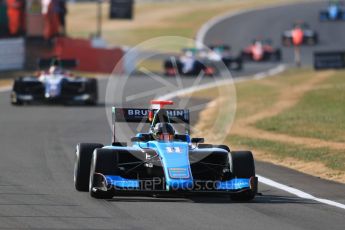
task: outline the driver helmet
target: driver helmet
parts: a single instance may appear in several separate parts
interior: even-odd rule
[[[186,57],[191,58],[194,56],[192,51],[186,51],[185,54]]]
[[[54,65],[49,68],[49,73],[52,74],[61,74],[62,73],[62,69],[58,66]]]
[[[175,130],[173,126],[171,124],[167,123],[158,123],[153,127],[152,134],[154,138],[155,139],[159,141],[172,141],[174,138]]]

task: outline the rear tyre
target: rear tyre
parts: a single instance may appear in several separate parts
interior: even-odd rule
[[[98,100],[98,83],[96,79],[90,79],[88,83],[88,89],[90,94],[92,98],[92,99],[89,100],[85,103],[88,105],[96,105]]]
[[[253,156],[251,152],[249,151],[236,151],[230,153],[230,169],[231,173],[234,178],[248,178],[255,177],[255,165]],[[257,191],[256,190],[249,190],[239,193],[229,195],[231,199],[235,201],[249,201],[254,199]]]
[[[272,54],[271,58],[272,56],[273,61],[279,62],[280,60],[281,62],[281,58],[282,54],[281,56],[281,51],[282,50],[278,49]]]
[[[292,44],[291,39],[291,38],[283,36],[282,39],[282,43],[283,45],[288,47],[291,46],[291,42]]]
[[[98,148],[102,148],[103,146],[102,144],[94,143],[81,143],[76,146],[76,151],[74,169],[74,182],[76,190],[81,191],[88,191],[89,189],[89,184],[90,168],[92,155],[94,150]]]
[[[322,21],[320,22],[325,21],[328,19],[328,13],[323,11],[321,13],[320,11],[319,17],[319,21]]]
[[[118,171],[117,168],[117,156],[116,151],[109,149],[96,149],[93,153],[91,164],[90,172],[89,185],[89,190],[90,196],[99,199],[109,199],[113,197],[113,191],[103,191],[99,189],[94,188],[100,187],[102,179],[103,175],[116,175]]]
[[[312,46],[316,44],[316,37],[310,37],[308,38],[307,39],[307,44],[310,46]]]
[[[165,60],[163,66],[165,71],[164,72],[166,76],[172,77],[178,75],[182,73],[182,63],[178,60],[175,57],[173,60],[169,59],[170,60]]]
[[[18,92],[22,89],[23,86],[22,79],[23,78],[19,78],[14,81],[13,88],[12,92],[10,96],[12,106],[13,105],[22,105],[23,103],[19,98],[18,100],[17,93]]]
[[[10,98],[11,100],[11,104],[14,105],[18,105],[16,106],[20,105],[23,105],[23,103],[19,98],[18,100],[17,94],[14,90],[11,94]]]
[[[244,61],[252,61],[252,55],[253,54],[242,51],[241,54],[241,59]]]
[[[236,62],[237,66],[235,69],[235,70],[240,71],[243,69],[243,63],[241,58],[237,58],[239,59],[236,59],[235,64]]]

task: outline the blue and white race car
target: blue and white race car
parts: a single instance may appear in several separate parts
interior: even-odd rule
[[[344,21],[345,19],[345,13],[344,9],[341,8],[341,3],[338,1],[330,1],[327,10],[324,10],[320,11],[319,16],[319,20],[322,21]]]
[[[77,63],[73,60],[42,59],[39,64],[40,68],[49,67],[48,71],[41,71],[38,76],[28,76],[15,79],[11,94],[11,103],[14,105],[21,105],[25,103],[27,104],[35,102],[53,102],[67,104],[73,103],[94,105],[97,104],[98,96],[98,84],[96,79],[92,78],[75,77],[61,67],[74,67]]]
[[[253,156],[250,151],[230,151],[229,146],[221,145],[203,144],[204,138],[191,138],[189,134],[189,110],[173,109],[165,109],[163,105],[172,105],[172,101],[152,101],[152,104],[160,104],[160,109],[124,108],[112,108],[113,122],[113,143],[107,146],[95,143],[81,143],[77,145],[74,170],[74,178],[75,188],[79,191],[88,191],[93,198],[107,199],[122,195],[160,195],[165,194],[174,195],[189,195],[198,193],[217,194],[229,196],[234,200],[248,201],[254,199],[258,188],[258,180],[256,176]],[[131,138],[132,146],[122,142],[117,142],[115,132],[116,122],[137,123],[143,122],[150,124],[149,133],[140,133]],[[173,124],[182,125],[185,129],[185,134],[177,133]]]

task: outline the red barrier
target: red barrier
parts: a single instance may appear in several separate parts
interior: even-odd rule
[[[91,41],[83,39],[62,38],[58,38],[56,42],[54,54],[62,59],[77,59],[79,63],[76,70],[91,72],[107,73],[111,73],[114,69],[114,68],[120,61],[123,56],[123,50],[120,48],[96,48],[91,46]],[[116,69],[116,73],[123,73],[123,67],[119,66],[121,67]]]

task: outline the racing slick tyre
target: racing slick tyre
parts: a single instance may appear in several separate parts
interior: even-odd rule
[[[224,62],[227,66],[229,70],[241,71],[243,68],[242,58],[240,57],[238,57],[238,58],[230,60],[226,62],[224,60]]]
[[[328,12],[326,11],[321,11],[319,14],[319,21],[321,22],[329,20],[328,19]]]
[[[96,149],[93,153],[91,162],[90,175],[89,190],[91,197],[99,199],[109,199],[113,197],[113,192],[109,191],[105,191],[98,189],[95,190],[96,187],[100,187],[102,183],[104,175],[115,175],[118,171],[116,166],[117,164],[117,155],[116,151],[109,149]]]
[[[255,177],[255,168],[254,159],[252,153],[249,151],[235,151],[230,153],[230,173],[231,171],[233,177],[236,178],[248,178]],[[231,193],[230,198],[235,201],[249,201],[254,199],[256,194],[256,189],[255,191],[251,190],[242,192],[238,193],[232,194]]]
[[[23,103],[19,98],[18,100],[17,93],[14,91],[12,91],[11,94],[11,104],[14,105],[23,105]]]
[[[252,61],[253,60],[252,55],[252,54],[242,51],[241,54],[241,59],[244,61]]]
[[[88,92],[90,93],[91,97],[91,99],[87,101],[86,102],[87,105],[96,105],[98,100],[98,84],[97,79],[96,79],[93,78],[88,81]]]
[[[292,42],[290,37],[282,36],[282,42],[283,46],[287,46],[287,47],[291,46]]]
[[[94,143],[81,143],[76,146],[76,151],[74,169],[74,182],[76,190],[81,191],[88,191],[89,189],[89,184],[90,168],[93,151],[98,148],[102,148],[103,146],[102,144]]]
[[[165,60],[163,66],[164,70],[164,74],[167,76],[175,76],[180,74],[181,72],[182,74],[182,64],[179,60],[173,59],[172,60],[168,59],[170,60]]]
[[[15,80],[13,85],[13,89],[10,98],[11,96],[10,100],[11,98],[11,104],[14,105],[22,105],[23,103],[22,101],[18,99],[17,94],[23,87],[22,78],[19,78]]]
[[[281,55],[282,57],[281,52],[281,51],[282,50],[278,49],[273,53],[272,53],[271,57],[273,61],[279,62],[280,60],[281,62]]]
[[[308,40],[306,42],[307,44],[312,46],[317,44],[318,42],[318,37],[319,36],[315,35],[306,39]]]
[[[243,70],[243,61],[240,57],[238,60],[238,65],[237,70],[239,71]]]

